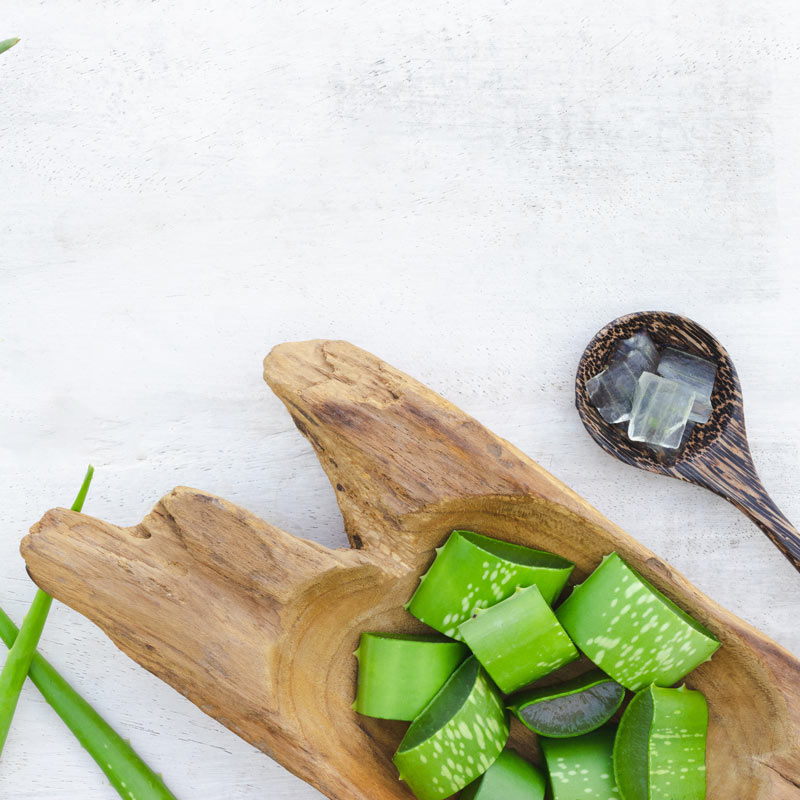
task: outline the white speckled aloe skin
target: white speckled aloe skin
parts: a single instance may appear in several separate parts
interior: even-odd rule
[[[458,626],[480,609],[494,605],[511,596],[518,587],[537,586],[548,604],[552,604],[564,587],[574,566],[571,562],[557,555],[501,541],[469,531],[452,531],[445,545],[437,550],[437,555],[430,569],[420,580],[420,584],[406,607],[409,612],[428,625],[450,637],[459,639]]]
[[[553,800],[620,800],[620,794],[615,782],[612,757],[615,734],[614,728],[605,727],[581,736],[565,739],[553,739],[541,737],[539,741],[545,760],[549,776]]]
[[[578,648],[609,676],[627,688],[636,691],[654,683],[665,686],[674,684],[703,662],[708,660],[721,644],[714,635],[651,586],[616,554],[612,552],[584,582],[578,586],[556,612],[557,617]]]
[[[546,789],[546,778],[540,770],[517,754],[514,750],[505,749],[486,773],[471,784],[459,794],[459,800],[544,800]]]
[[[614,748],[614,765],[616,778],[623,800],[701,800],[705,799],[706,783],[705,751],[708,722],[708,706],[701,692],[687,690],[685,686],[675,689],[652,686],[641,691],[633,698],[621,720]]]
[[[503,750],[509,737],[508,719],[499,693],[475,659],[471,657],[464,662],[408,730],[393,759],[402,780],[406,781],[419,800],[442,800],[459,791],[487,771]]]

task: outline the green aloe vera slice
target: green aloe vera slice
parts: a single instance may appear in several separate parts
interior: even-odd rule
[[[509,734],[508,720],[499,694],[475,658],[471,657],[461,665],[407,731],[393,759],[402,780],[406,781],[419,800],[439,800],[449,797],[476,779],[490,767],[505,747]]]
[[[478,609],[474,616],[460,625],[457,631],[503,693],[508,694],[534,681],[579,658],[579,654],[537,586],[516,590],[512,596],[486,609]]]
[[[461,792],[458,800],[544,800],[546,781],[541,771],[512,750],[505,749],[491,767],[480,777]]]
[[[653,685],[636,694],[628,706],[621,720],[614,747],[614,766],[616,778],[623,800],[701,800],[705,799],[706,780],[705,755],[708,720],[708,708],[705,698],[700,692],[687,690],[685,686],[675,689],[663,688]]]
[[[420,584],[406,607],[409,612],[428,625],[450,637],[458,638],[458,626],[474,614],[477,609],[491,606],[510,596],[517,587],[538,586],[546,601],[552,604],[562,590],[574,566],[571,562],[559,556],[498,540],[469,531],[457,530],[452,532],[445,545],[437,550],[437,555],[430,569],[420,580]]]
[[[578,585],[555,614],[579,649],[616,681],[629,689],[637,691],[653,683],[668,686],[677,682],[702,662],[709,660],[721,644],[713,634],[653,587],[616,554],[612,552],[582,584]]]
[[[558,738],[578,736],[597,729],[608,721],[621,705],[625,694],[624,688],[599,670],[593,670],[571,680],[557,685],[534,689],[516,695],[510,699],[509,708],[526,727],[543,736]]]
[[[613,767],[614,728],[605,727],[578,737],[554,739],[542,737],[539,741],[545,760],[550,781],[552,800],[619,800],[621,796],[615,781]]]
[[[359,662],[357,697],[353,708],[363,715],[385,719],[412,721],[419,715],[441,688],[456,668],[469,654],[466,646],[438,635],[416,635],[363,633],[355,655]]]

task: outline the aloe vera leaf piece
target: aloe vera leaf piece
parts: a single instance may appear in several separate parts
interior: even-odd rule
[[[503,693],[510,693],[534,681],[579,658],[579,654],[537,586],[516,590],[512,596],[486,609],[479,609],[474,616],[460,625],[458,630],[460,637],[469,647]]]
[[[544,800],[546,781],[542,771],[511,750],[505,749],[491,767],[480,777],[463,790],[459,796],[459,800]]]
[[[706,699],[700,692],[688,690],[685,686],[675,689],[663,688],[653,685],[638,693],[631,701],[621,720],[614,747],[614,771],[623,800],[704,800],[706,787],[705,751],[708,722],[708,709]]]
[[[621,796],[615,781],[613,767],[613,751],[615,732],[614,727],[605,727],[578,737],[557,739],[541,737],[539,741],[546,763],[553,800],[618,800]]]
[[[407,731],[393,759],[402,780],[406,781],[419,800],[441,800],[449,797],[476,779],[492,765],[507,743],[509,732],[508,719],[499,693],[475,658],[469,657],[456,671]]]
[[[557,617],[579,649],[616,681],[629,689],[637,691],[652,683],[668,686],[677,682],[702,662],[709,660],[721,644],[714,635],[652,586],[613,552],[604,559],[594,572],[572,592],[556,611]]]
[[[624,688],[596,668],[565,683],[530,690],[518,694],[511,698],[508,707],[527,728],[541,735],[556,738],[576,736],[595,730],[607,722],[621,705],[625,694]]]
[[[489,607],[509,597],[517,587],[538,586],[545,600],[551,604],[561,592],[574,566],[571,562],[557,555],[513,544],[468,531],[458,530],[452,532],[445,545],[437,550],[436,558],[427,573],[421,577],[418,587],[406,607],[409,612],[428,625],[450,637],[458,638],[457,627],[480,608]]]
[[[421,713],[468,654],[467,646],[438,635],[412,635],[377,633],[363,633],[355,655],[359,662],[357,697],[353,708],[363,715],[385,719],[412,721]]]

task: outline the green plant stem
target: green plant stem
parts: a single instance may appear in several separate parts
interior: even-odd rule
[[[28,673],[32,656],[36,649],[52,603],[52,598],[41,590],[37,589],[35,597],[25,618],[19,635],[9,652],[0,677],[0,756],[9,732],[23,684]]]
[[[36,653],[32,659],[28,675],[45,699],[61,718],[98,765],[121,796],[127,800],[175,800],[174,796],[165,785],[161,777],[152,772],[128,743],[119,736],[111,727],[42,656]],[[10,649],[13,645],[19,631],[10,618],[0,608],[0,638]]]
[[[53,599],[38,588],[34,599],[13,645],[10,649],[0,677],[0,757],[7,738],[22,688],[44,627]],[[89,465],[81,487],[71,508],[75,511],[81,511],[94,473],[93,467]]]
[[[4,52],[9,49],[15,45],[20,41],[18,37],[15,37],[0,41],[0,53]]]

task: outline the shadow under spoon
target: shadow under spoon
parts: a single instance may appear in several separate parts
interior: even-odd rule
[[[779,509],[766,491],[756,471],[747,440],[740,383],[734,365],[725,349],[707,330],[688,318],[667,312],[647,311],[622,316],[602,328],[589,343],[579,362],[575,386],[576,406],[584,426],[595,441],[610,455],[637,468],[689,482],[710,490],[730,502],[756,523],[800,572],[800,534]],[[672,455],[657,454],[645,444],[628,440],[624,427],[606,422],[588,400],[586,382],[606,367],[609,358],[618,343],[644,328],[657,345],[674,347],[712,361],[718,367],[712,398],[712,414],[707,424],[695,426],[686,444]]]

